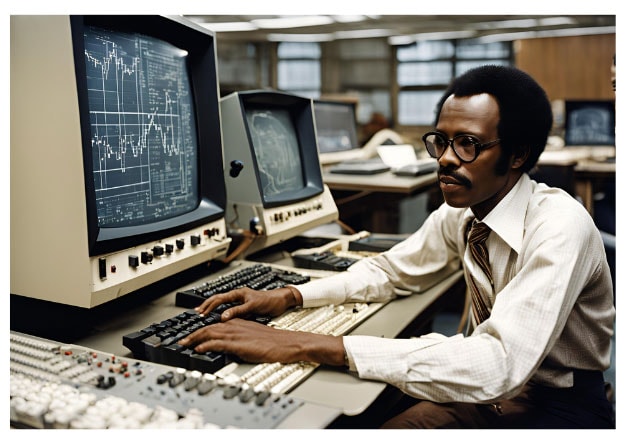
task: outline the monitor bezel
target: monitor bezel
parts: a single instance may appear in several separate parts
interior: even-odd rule
[[[314,120],[312,99],[277,91],[245,91],[238,93],[241,115],[244,122],[250,155],[254,165],[255,176],[261,199],[264,208],[272,208],[295,203],[314,197],[323,193],[324,185],[319,161]],[[258,162],[255,154],[253,141],[246,118],[246,109],[284,109],[288,111],[296,133],[301,162],[301,169],[303,176],[303,185],[301,189],[283,192],[279,194],[268,196],[263,194]]]
[[[174,235],[224,217],[226,202],[226,192],[224,183],[219,101],[219,86],[214,32],[175,17],[155,16],[114,16],[99,15],[95,16],[70,16],[82,140],[89,250],[90,257],[121,250]],[[192,99],[195,109],[198,151],[198,188],[199,200],[196,208],[179,216],[135,226],[123,227],[99,227],[97,217],[90,137],[89,105],[87,96],[86,71],[84,60],[84,29],[89,26],[95,26],[114,31],[137,33],[165,41],[188,52],[188,68],[192,92]]]

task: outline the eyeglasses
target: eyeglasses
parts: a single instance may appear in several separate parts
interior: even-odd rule
[[[428,132],[422,138],[427,151],[431,157],[439,159],[450,145],[460,161],[467,163],[474,161],[478,156],[482,150],[489,148],[499,143],[501,139],[497,139],[486,143],[482,143],[475,137],[468,135],[461,134],[449,139],[443,134],[438,132]]]

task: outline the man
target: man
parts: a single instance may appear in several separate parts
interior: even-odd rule
[[[614,316],[612,286],[601,237],[583,206],[564,192],[530,180],[528,174],[544,148],[552,122],[551,108],[544,91],[530,76],[512,67],[484,66],[471,70],[453,81],[437,106],[435,130],[423,136],[427,151],[439,161],[439,182],[445,201],[412,236],[389,251],[352,265],[346,272],[299,286],[264,292],[240,289],[208,299],[196,310],[204,314],[225,302],[242,303],[222,313],[223,322],[201,329],[180,342],[201,352],[210,350],[234,353],[251,362],[276,361],[288,363],[303,360],[339,366],[346,364],[362,378],[388,382],[421,401],[385,424],[384,428],[613,428],[613,411],[605,395],[602,373],[609,365]],[[392,298],[396,287],[419,293],[459,267],[464,267],[466,281],[473,294],[467,334],[448,337],[433,333],[416,339],[391,339],[363,336],[334,337],[274,329],[237,318],[251,312],[275,316],[296,305],[306,307],[355,301],[380,301]],[[486,247],[476,246],[476,236],[482,236]]]

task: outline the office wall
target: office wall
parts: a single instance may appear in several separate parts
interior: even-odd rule
[[[616,51],[616,34],[597,35],[530,39],[514,41],[515,66],[527,72],[535,78],[546,91],[550,100],[579,99],[615,99],[615,93],[612,88],[612,78],[611,69]],[[420,136],[431,127],[413,126],[411,127],[396,128],[408,141],[417,146],[421,145]]]
[[[612,99],[616,97],[611,85],[611,68],[616,50],[616,39],[615,34],[546,38],[522,40],[517,41],[514,48],[516,66],[532,75],[545,89],[550,99]]]

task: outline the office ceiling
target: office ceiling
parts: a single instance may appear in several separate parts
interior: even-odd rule
[[[616,15],[375,15],[318,15],[296,16],[262,15],[186,15],[186,17],[216,32],[219,39],[241,41],[328,41],[355,38],[384,37],[389,39],[391,44],[403,44],[426,39],[480,38],[486,41],[500,41],[566,35],[579,35],[609,33],[615,33]],[[247,27],[249,30],[224,31],[225,27]],[[294,27],[295,19],[305,20]]]

